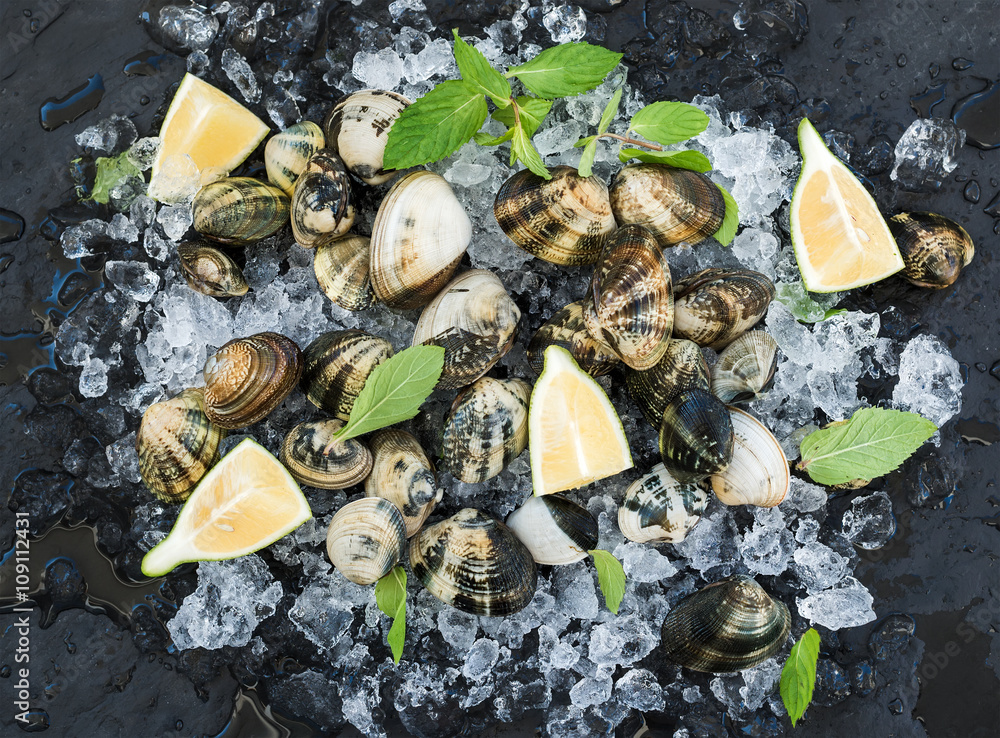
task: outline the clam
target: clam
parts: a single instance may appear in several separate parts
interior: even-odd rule
[[[642,370],[655,366],[665,353],[673,322],[673,299],[670,270],[662,251],[649,231],[640,226],[630,225],[617,229],[607,240],[594,271],[589,295],[583,309],[583,318],[590,333],[605,344],[624,362],[633,369]]]
[[[896,215],[888,223],[904,262],[904,268],[900,274],[906,280],[917,286],[939,289],[947,287],[956,281],[963,267],[968,265],[974,257],[975,249],[971,237],[959,224],[945,217],[930,212],[915,212]]]
[[[383,158],[389,129],[402,112],[411,102],[403,96],[392,92],[368,89],[357,92],[340,99],[327,116],[323,124],[327,146],[338,153],[350,171],[369,185],[383,184],[396,172],[383,170]]]
[[[504,524],[477,509],[465,508],[446,520],[422,529],[412,540],[409,549],[410,565],[413,573],[432,594],[443,602],[463,611],[476,615],[505,616],[522,610],[533,598],[537,584],[537,568],[529,550]]]
[[[393,355],[392,345],[386,340],[355,329],[325,332],[308,345],[303,353],[302,388],[310,402],[345,422],[349,420],[351,409],[366,380],[376,366]]]
[[[707,495],[697,484],[681,484],[673,478],[662,464],[657,464],[649,473],[634,482],[626,491],[623,503],[618,512],[619,528],[628,539],[637,542],[661,542],[680,543],[700,519],[708,499]]]
[[[311,156],[325,145],[324,131],[316,123],[309,121],[302,121],[271,137],[265,147],[264,158],[267,175],[270,182],[292,197],[295,181],[303,171]]]
[[[423,310],[415,326],[412,345],[437,345],[445,348],[444,367],[437,387],[441,389],[455,389],[468,385],[487,372],[509,349],[513,343],[515,330],[521,314],[517,306],[507,293],[500,279],[490,271],[475,269],[464,272],[453,279]]]
[[[527,409],[531,387],[521,379],[499,380],[484,376],[461,392],[456,399],[445,422],[441,456],[455,476],[465,482],[482,482],[497,475],[525,449],[528,439]]]
[[[741,403],[753,401],[765,393],[772,385],[777,363],[777,344],[769,334],[761,330],[752,330],[735,339],[720,355],[712,370],[711,391],[725,404]]]
[[[576,301],[563,307],[538,329],[528,345],[527,354],[529,365],[536,374],[540,374],[544,365],[544,351],[550,345],[558,345],[569,351],[583,370],[595,377],[609,373],[621,360],[602,342],[593,337],[587,329],[583,317],[583,309],[584,301]]]
[[[338,155],[330,149],[319,149],[310,159],[295,184],[290,207],[290,217],[293,235],[298,244],[306,248],[313,248],[333,240],[346,233],[354,222],[355,212],[349,177],[346,168]]]
[[[671,475],[681,483],[695,482],[722,471],[728,466],[732,457],[734,440],[733,427],[728,409],[713,395],[703,389],[689,389],[680,393],[667,405],[660,424],[659,447],[664,465]]]
[[[276,408],[290,393],[297,383],[302,372],[302,354],[295,342],[283,335],[270,331],[228,342],[206,360],[203,372],[206,384],[204,391],[206,414],[213,423],[227,429],[243,428],[261,420]]]
[[[746,270],[732,271],[712,268],[700,271],[678,282],[674,290],[674,336],[691,340],[700,345],[720,350],[755,324],[764,316],[775,294],[774,284],[767,276],[758,272]]]
[[[212,240],[231,245],[245,245],[271,235],[289,222],[290,199],[283,191],[262,181],[247,177],[230,177],[214,181],[198,190],[192,204],[194,229]]]
[[[676,169],[663,164],[634,164],[623,167],[615,176],[610,188],[610,200],[615,219],[620,224],[637,224],[647,227],[663,248],[682,242],[694,244],[714,234],[722,224],[725,214],[725,202],[719,189],[706,175],[690,170]]]
[[[136,438],[136,447],[142,480],[153,494],[165,502],[180,502],[186,500],[192,489],[219,457],[218,446],[226,431],[212,423],[205,413],[203,389],[186,389],[171,399],[153,404],[144,412]]]
[[[345,425],[342,421],[334,419],[323,419],[298,424],[290,430],[283,441],[280,453],[281,460],[295,479],[303,484],[324,489],[345,489],[366,480],[373,466],[372,452],[360,441],[354,438],[336,442],[332,437]]]
[[[596,548],[598,540],[598,524],[592,514],[585,508],[558,494],[532,496],[520,507],[510,514],[506,522],[507,526],[527,547],[536,563],[555,565],[574,563],[586,557],[589,551]]]
[[[761,507],[772,507],[781,503],[787,497],[790,482],[789,463],[779,443],[766,427],[751,415],[736,408],[730,408],[734,439],[732,458],[727,468],[711,477],[712,488],[720,501],[727,505],[753,505]]]
[[[248,292],[249,286],[242,271],[233,259],[219,249],[197,242],[178,244],[177,251],[183,276],[191,289],[210,296],[223,297],[244,295]]]
[[[471,221],[446,180],[441,176],[428,171],[415,171],[399,179],[388,192],[380,205],[373,227],[370,245],[370,275],[376,297],[390,307],[408,309],[422,306],[429,302],[450,280],[471,240],[472,230]]]
[[[326,545],[329,558],[334,567],[349,580],[360,585],[373,584],[392,570],[400,560],[406,545],[405,529],[402,514],[391,502],[380,498],[363,498],[346,504],[333,516],[328,531]]]
[[[669,339],[664,357],[654,366],[644,371],[626,369],[624,373],[627,387],[632,398],[639,407],[647,421],[655,428],[659,428],[666,406],[680,392],[686,389],[696,389],[710,390],[709,370],[699,347],[691,341],[680,339]]]
[[[374,458],[372,470],[365,482],[365,496],[383,498],[395,504],[403,514],[407,537],[414,536],[442,496],[443,489],[437,487],[434,465],[427,456],[418,440],[410,433],[395,429],[386,429],[375,434],[369,442]]]
[[[576,266],[596,262],[605,238],[616,228],[606,184],[598,176],[580,177],[576,169],[566,166],[557,166],[550,169],[551,179],[546,180],[527,169],[519,171],[504,182],[494,201],[494,216],[506,235],[528,253],[551,263]]]
[[[773,599],[750,577],[737,575],[709,585],[683,599],[668,614],[662,626],[662,646],[664,654],[673,661],[692,670],[713,673],[735,672],[757,666],[778,652],[787,638],[790,628],[790,618],[787,606]]]
[[[344,309],[355,311],[366,309],[374,304],[375,300],[369,276],[369,238],[362,236],[348,235],[335,241],[323,243],[317,247],[314,258],[314,270],[319,285],[329,299]]]

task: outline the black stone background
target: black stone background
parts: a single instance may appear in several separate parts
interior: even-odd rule
[[[72,197],[67,162],[80,154],[72,136],[114,112],[131,116],[141,135],[154,135],[153,114],[183,70],[182,64],[167,65],[159,76],[126,78],[123,63],[143,50],[159,50],[136,20],[140,4],[63,0],[4,1],[0,31],[0,205],[21,214],[28,225],[20,241],[0,245],[0,350],[7,356],[0,393],[0,490],[11,503],[0,508],[0,551],[12,548],[15,477],[26,468],[58,473],[63,450],[77,435],[93,433],[71,409],[54,411],[43,403],[61,395],[59,373],[26,385],[23,374],[49,360],[37,339],[61,320],[46,301],[57,277],[72,268],[38,232],[47,210]],[[813,706],[795,733],[805,736],[920,735],[941,736],[998,735],[1000,582],[997,572],[998,534],[997,449],[962,440],[952,421],[944,428],[940,449],[926,448],[884,484],[893,501],[900,531],[885,549],[862,553],[858,575],[874,593],[878,617],[901,611],[914,617],[917,629],[899,658],[884,665],[879,689],[865,698],[854,695],[832,708]],[[893,144],[914,118],[908,98],[944,81],[946,98],[933,112],[946,118],[956,100],[1000,75],[1000,2],[979,0],[813,0],[807,3],[810,29],[803,42],[770,55],[765,68],[747,73],[726,63],[727,37],[718,38],[705,57],[661,72],[647,65],[639,77],[647,88],[681,100],[700,92],[719,92],[733,110],[750,109],[776,124],[788,140],[795,98],[825,98],[830,113],[816,125],[854,135],[859,153],[875,135],[885,135]],[[200,664],[182,664],[175,655],[140,652],[133,643],[141,625],[73,608],[42,629],[37,609],[32,615],[33,700],[50,714],[49,736],[217,735],[229,721],[238,681],[223,667],[215,678],[197,679]],[[963,223],[978,245],[976,259],[952,289],[931,293],[895,281],[856,292],[854,302],[871,310],[897,306],[892,330],[933,333],[945,340],[968,376],[960,416],[996,424],[1000,389],[998,333],[1000,275],[994,220],[982,210],[999,193],[1000,153],[967,146],[958,153],[959,167],[935,194],[900,193],[884,174],[875,180],[882,212],[929,208]],[[99,106],[76,121],[48,133],[39,126],[39,109],[45,98],[62,96],[99,71],[107,90]],[[642,0],[629,0],[592,25],[592,38],[616,49],[644,35]],[[913,508],[908,499],[924,475],[935,472],[956,478],[955,500],[946,508]],[[824,638],[824,654],[850,661],[864,652],[875,623]],[[475,34],[481,14],[475,6],[428,4],[441,26]],[[0,734],[19,734],[12,720],[13,681],[0,670]],[[0,615],[0,667],[13,666],[14,615]],[[726,0],[690,3],[726,24],[736,5]],[[40,431],[32,421],[40,410],[63,419],[56,430]],[[978,180],[983,196],[977,205],[961,195],[969,178]],[[260,727],[241,730],[233,723],[225,735],[262,735]],[[951,65],[960,56],[976,63],[963,72]],[[506,731],[510,736],[529,733],[529,721]],[[655,50],[637,50],[639,62],[655,57]],[[590,0],[587,8],[608,10],[605,2]],[[647,17],[663,4],[649,0]],[[364,11],[379,18],[377,3]],[[889,708],[901,699],[901,716]]]

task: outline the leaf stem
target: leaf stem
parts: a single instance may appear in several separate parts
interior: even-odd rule
[[[654,143],[606,132],[596,136],[596,138],[602,138],[604,137],[616,139],[627,145],[639,146],[657,151],[664,151],[663,146]]]
[[[519,107],[513,95],[509,98],[513,109],[514,119],[514,128],[521,128],[520,118]]]

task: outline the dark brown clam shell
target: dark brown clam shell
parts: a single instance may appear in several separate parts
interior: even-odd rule
[[[289,431],[283,442],[280,453],[281,461],[297,481],[310,486],[325,489],[344,489],[360,483],[366,479],[372,469],[373,458],[369,449],[359,439],[332,442],[334,436],[345,424],[333,418],[299,423]]]
[[[622,505],[618,512],[619,528],[626,537],[635,542],[681,542],[700,519],[708,500],[708,495],[697,484],[680,484],[666,470],[663,464],[656,464],[650,472],[632,484],[626,491]]]
[[[408,538],[416,533],[441,497],[444,489],[438,487],[434,465],[428,457],[416,437],[405,431],[391,428],[378,431],[369,441],[374,461],[371,473],[365,481],[365,495],[371,497],[381,497],[395,504],[403,514]]]
[[[314,258],[314,270],[319,285],[329,299],[345,309],[355,311],[366,309],[375,303],[375,297],[371,284],[369,272],[370,255],[369,238],[362,236],[348,235],[335,241],[324,243],[317,247]]]
[[[231,177],[218,180],[203,187],[197,192],[192,203],[193,213],[193,223],[195,230],[212,240],[231,245],[245,245],[269,236],[276,232],[289,222],[290,198],[279,188],[250,177]]]
[[[766,393],[773,383],[777,362],[777,343],[769,334],[761,330],[754,330],[746,333],[736,339],[723,350],[712,370],[711,391],[727,405],[751,402]]]
[[[299,245],[309,249],[333,240],[346,233],[354,222],[355,211],[349,177],[344,163],[336,153],[329,149],[319,149],[309,160],[304,170],[295,182],[291,205],[290,217],[294,238]]]
[[[916,286],[939,289],[952,285],[957,279],[963,267],[968,265],[974,257],[974,245],[970,236],[959,224],[945,217],[929,212],[900,213],[887,222],[895,239],[905,265],[900,275]]]
[[[589,552],[597,547],[599,533],[597,520],[586,508],[558,494],[532,496],[520,507],[509,515],[506,524],[530,551],[536,563],[551,565],[569,564],[586,558]]]
[[[559,310],[539,328],[532,338],[527,349],[528,364],[536,374],[541,374],[544,364],[544,350],[551,345],[558,345],[568,350],[583,370],[595,377],[605,375],[621,362],[618,357],[602,342],[593,337],[587,329],[583,317],[583,300],[568,304]]]
[[[679,281],[674,287],[674,336],[680,338],[686,338],[702,346],[720,350],[757,323],[766,313],[775,293],[774,283],[765,275],[751,270],[729,270],[712,268],[700,271]]]
[[[355,329],[326,332],[308,345],[303,353],[302,388],[309,401],[346,423],[349,419],[351,410],[366,380],[376,366],[391,357],[393,353],[392,345],[386,340]]]
[[[732,458],[734,442],[733,426],[729,412],[719,399],[703,389],[689,389],[680,393],[667,405],[660,424],[659,447],[664,465],[669,472],[678,482],[685,483],[698,481],[727,468]]]
[[[197,242],[178,244],[177,250],[182,273],[189,287],[194,290],[210,296],[220,297],[239,296],[246,294],[249,290],[249,286],[242,271],[233,259],[219,249]]]
[[[700,348],[692,342],[684,339],[670,339],[664,356],[653,368],[643,371],[637,371],[629,368],[625,369],[625,378],[629,393],[639,407],[647,421],[655,428],[659,429],[665,408],[673,398],[683,390],[695,388],[709,390],[710,385],[708,368]]]
[[[367,89],[347,95],[336,102],[323,123],[327,146],[338,153],[350,171],[369,185],[382,184],[392,177],[395,171],[383,169],[383,158],[389,129],[405,108],[412,103],[406,97],[390,91]]]

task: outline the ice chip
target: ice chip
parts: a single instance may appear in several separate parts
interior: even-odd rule
[[[395,51],[389,48],[384,48],[376,52],[359,51],[355,54],[353,62],[352,73],[357,80],[366,86],[374,89],[393,90],[398,86],[403,75],[403,63]]]
[[[134,199],[130,206],[129,218],[138,230],[144,230],[154,221],[156,212],[156,203],[149,197],[143,195]]]
[[[793,556],[794,560],[793,569],[796,575],[810,593],[816,593],[835,585],[847,574],[848,561],[836,551],[821,543],[813,541],[796,550]]]
[[[402,62],[402,74],[410,84],[416,84],[439,76],[450,77],[457,69],[450,43],[443,39],[438,39],[428,43],[418,53],[407,55]],[[394,63],[390,59],[389,63],[394,67]],[[355,66],[359,58],[355,57]],[[358,76],[356,68],[354,74]]]
[[[108,388],[107,366],[102,359],[94,357],[89,359],[83,364],[83,368],[79,382],[79,392],[84,397],[101,397],[107,392]]]
[[[157,215],[157,221],[162,227],[167,238],[173,241],[179,241],[191,226],[193,219],[191,206],[187,204],[171,206],[161,208]]]
[[[828,496],[826,490],[820,486],[793,476],[791,478],[789,494],[785,501],[779,507],[784,508],[789,508],[803,512],[814,512],[821,509],[826,505]]]
[[[599,667],[594,677],[586,677],[582,679],[570,689],[569,695],[573,705],[579,708],[584,708],[593,705],[602,705],[610,699],[612,690],[612,676],[614,669],[610,667]]]
[[[77,144],[84,148],[105,152],[110,155],[116,154],[131,146],[136,139],[137,133],[134,123],[127,117],[118,114],[114,114],[109,117],[85,129],[75,137]]]
[[[149,227],[145,231],[143,239],[143,245],[147,254],[158,261],[163,262],[169,258],[172,252],[172,242],[161,238],[154,227]]]
[[[156,177],[156,186],[160,202],[175,203],[186,203],[191,201],[200,187],[200,174],[198,168],[189,154],[172,154],[162,161]]]
[[[437,624],[445,642],[460,653],[468,652],[475,641],[478,630],[478,619],[474,616],[452,608],[446,608],[437,615]]]
[[[614,553],[622,562],[625,573],[629,580],[640,582],[655,582],[667,579],[677,573],[677,568],[669,559],[653,547],[643,544],[629,542],[616,548]]]
[[[873,597],[864,586],[855,577],[847,576],[833,587],[797,600],[799,614],[811,622],[816,623],[832,630],[862,625],[875,620],[875,614],[872,609]]]
[[[142,172],[150,169],[159,152],[161,141],[158,137],[145,137],[139,139],[132,144],[127,153],[127,159]]]
[[[197,6],[167,5],[161,8],[159,18],[160,29],[166,38],[177,46],[194,51],[204,51],[209,48],[219,29],[219,21],[212,14]]]
[[[139,229],[123,213],[116,213],[108,224],[107,233],[114,240],[126,243],[133,243],[139,240]]]
[[[255,103],[260,99],[261,91],[254,72],[245,58],[232,48],[227,48],[222,51],[221,64],[226,75],[238,89],[243,97],[247,102]]]
[[[462,671],[463,675],[474,681],[482,681],[490,674],[498,659],[500,651],[498,643],[494,640],[489,638],[481,638],[476,641],[468,651]]]
[[[186,68],[187,72],[200,77],[204,75],[211,63],[210,59],[204,51],[194,51],[187,56],[186,61]]]
[[[614,688],[617,699],[632,708],[641,711],[655,711],[664,709],[663,691],[654,674],[645,669],[636,668],[626,672],[616,683]]]
[[[580,41],[586,33],[587,19],[585,11],[577,5],[561,5],[550,8],[543,16],[543,25],[549,33],[554,44],[568,43]]]
[[[843,517],[843,533],[856,546],[869,550],[881,548],[891,539],[896,530],[896,522],[892,510],[892,504],[888,496],[883,490],[867,496],[855,498]]]
[[[910,124],[897,143],[894,151],[895,163],[889,177],[908,190],[927,191],[938,189],[946,177],[957,167],[956,150],[964,144],[966,135],[964,130],[958,128],[952,121],[939,118],[919,118]]]
[[[82,222],[78,225],[67,228],[60,237],[60,244],[67,259],[75,259],[91,255],[100,250],[98,246],[107,243],[108,233],[108,225],[104,220],[93,219]]]
[[[940,427],[959,412],[962,406],[961,391],[964,384],[959,364],[951,355],[947,347],[936,337],[928,335],[918,335],[907,344],[899,359],[899,381],[893,392],[893,404],[899,409],[918,413]]]
[[[134,483],[141,482],[138,457],[136,449],[136,432],[133,431],[117,441],[107,446],[105,450],[108,462],[112,469],[120,476],[125,478]]]
[[[138,302],[148,302],[154,295],[160,284],[160,275],[150,270],[146,262],[114,261],[108,261],[105,265],[105,276],[116,288]]]
[[[753,508],[754,522],[752,529],[745,534],[738,544],[741,556],[748,569],[753,573],[767,575],[778,575],[784,571],[795,548],[794,540],[791,532],[786,528],[783,515],[779,508],[758,508]]]

